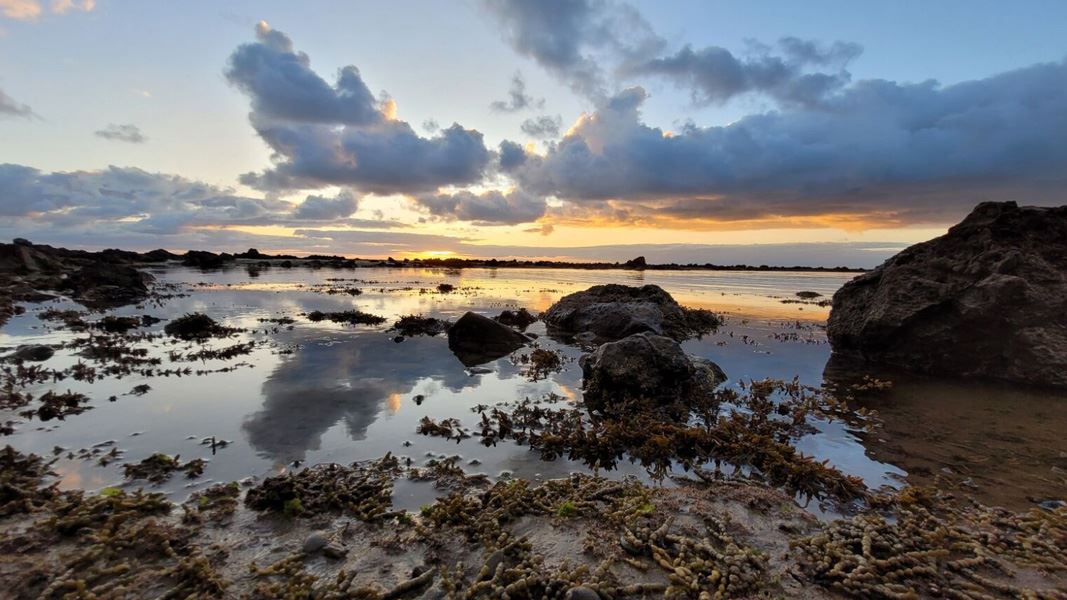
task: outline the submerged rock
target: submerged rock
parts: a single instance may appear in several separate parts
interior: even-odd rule
[[[526,344],[528,339],[517,331],[487,317],[468,311],[448,329],[449,347],[465,366],[469,367],[485,363],[507,355]]]
[[[623,404],[633,401],[650,401],[659,406],[679,405],[684,407],[693,396],[705,396],[726,379],[726,375],[716,364],[708,360],[689,356],[682,349],[678,342],[668,337],[645,333],[639,333],[614,342],[605,343],[580,359],[584,382],[584,402],[591,410],[610,412],[616,404]]]
[[[1067,387],[1067,206],[1054,208],[1020,207],[1013,202],[979,204],[965,220],[950,229],[946,235],[909,247],[874,270],[850,281],[834,295],[827,334],[836,355],[924,373],[998,379],[1040,385]]]
[[[638,333],[646,332],[669,337],[679,341],[714,330],[722,323],[717,315],[708,311],[683,308],[663,289],[654,285],[635,287],[616,284],[594,286],[584,291],[567,295],[554,304],[542,316],[552,333],[570,336],[591,332],[597,341],[614,341]]]

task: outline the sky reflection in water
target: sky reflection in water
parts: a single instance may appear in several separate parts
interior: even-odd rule
[[[127,461],[137,461],[156,451],[212,459],[202,479],[191,481],[177,476],[162,487],[178,497],[209,483],[269,475],[302,464],[364,460],[391,452],[421,463],[431,457],[457,454],[480,463],[467,468],[496,476],[505,471],[532,478],[549,478],[583,468],[569,461],[542,462],[526,448],[507,443],[485,449],[476,437],[459,443],[416,435],[420,418],[457,418],[470,427],[477,421],[472,407],[556,394],[566,401],[580,394],[579,350],[541,336],[539,345],[563,351],[568,360],[563,372],[531,382],[508,357],[488,364],[488,373],[471,374],[448,349],[445,336],[409,338],[397,344],[386,328],[307,322],[299,313],[355,308],[393,319],[411,313],[455,319],[468,309],[492,315],[506,308],[544,309],[562,295],[604,282],[660,284],[684,304],[725,312],[728,325],[714,335],[684,343],[686,351],[718,361],[732,381],[775,377],[819,385],[830,353],[822,327],[828,308],[781,303],[803,289],[830,296],[850,274],[727,272],[647,272],[547,270],[466,270],[459,272],[405,269],[314,270],[273,268],[253,278],[242,268],[210,274],[177,268],[157,272],[161,279],[186,285],[190,295],[140,309],[126,307],[117,314],[149,314],[169,318],[199,310],[232,326],[257,330],[214,343],[215,348],[251,339],[265,342],[251,354],[229,362],[207,361],[199,369],[242,364],[233,372],[188,377],[107,379],[93,384],[65,381],[55,387],[88,393],[95,409],[62,421],[22,423],[7,441],[21,449],[51,456],[54,445],[75,450],[114,440]],[[1062,397],[997,386],[894,377],[896,388],[860,401],[882,413],[886,427],[871,437],[851,430],[843,423],[815,423],[818,431],[799,440],[801,450],[863,477],[870,486],[899,485],[906,475],[916,483],[933,483],[939,477],[1001,504],[1024,505],[1027,496],[1063,496],[1057,469],[1067,468],[1063,437],[1052,433],[1056,423],[1067,423],[1067,401]],[[0,345],[55,343],[71,337],[68,331],[50,331],[35,313],[53,304],[35,306],[0,330]],[[63,458],[55,465],[65,487],[99,488],[121,482],[119,463],[103,468],[91,461]],[[415,507],[432,493],[422,487],[404,484],[397,489],[398,504]],[[293,316],[296,325],[268,332],[258,318]],[[213,455],[200,439],[210,436],[233,442]],[[442,281],[458,286],[453,294],[420,293]],[[64,349],[47,365],[59,368],[78,360]],[[327,288],[359,287],[363,295],[325,294]],[[140,382],[150,384],[152,390],[142,397],[125,395]],[[615,474],[643,474],[641,467],[623,463]],[[1022,419],[1004,413],[1022,405],[1030,408]],[[151,351],[160,357],[176,347],[155,345]],[[537,322],[530,331],[544,334],[543,324]]]

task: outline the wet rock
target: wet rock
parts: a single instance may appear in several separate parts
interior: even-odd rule
[[[70,274],[63,283],[61,289],[71,292],[74,297],[84,304],[93,305],[115,306],[137,302],[147,297],[149,290],[147,285],[153,281],[153,277],[130,266],[104,263],[93,263],[80,268]]]
[[[592,332],[600,342],[618,340],[637,333],[645,332],[670,337],[679,341],[714,330],[722,323],[716,314],[707,311],[682,308],[664,289],[654,285],[635,287],[616,284],[594,286],[584,291],[567,295],[554,304],[542,316],[551,333],[565,337],[585,332]]]
[[[498,322],[521,330],[525,330],[530,325],[539,319],[531,313],[526,308],[522,308],[516,311],[505,310],[499,315],[493,318]]]
[[[932,374],[1001,379],[1031,384],[1067,387],[1067,206],[1055,208],[1019,207],[1013,202],[979,204],[969,216],[943,236],[908,248],[873,270],[850,281],[834,295],[827,333],[835,354],[872,363]]]
[[[234,256],[227,254],[216,254],[211,252],[190,250],[182,258],[182,265],[194,267],[204,270],[218,269],[235,260]]]
[[[600,595],[592,589],[584,586],[579,586],[568,589],[564,597],[565,600],[600,600]]]
[[[697,396],[706,397],[715,387],[727,378],[719,367],[709,360],[692,358],[684,352],[678,342],[668,337],[644,333],[639,333],[614,342],[605,343],[589,354],[582,356],[579,362],[583,372],[584,384],[583,398],[586,406],[592,410],[607,412],[632,401],[651,402],[655,405],[683,409],[688,400]]]
[[[314,532],[307,537],[303,544],[303,552],[309,554],[314,554],[320,552],[330,544],[329,539],[323,534],[318,532]]]
[[[485,363],[507,355],[526,344],[527,338],[515,330],[484,316],[468,311],[448,330],[449,347],[465,366],[470,367]]]
[[[15,351],[5,357],[6,360],[36,362],[41,362],[50,359],[55,353],[54,349],[46,345],[30,344],[32,345],[21,345],[17,347]]]

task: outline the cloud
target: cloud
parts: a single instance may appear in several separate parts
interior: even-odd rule
[[[34,168],[15,164],[0,164],[0,196],[6,200],[0,204],[0,215],[24,228],[95,229],[105,237],[122,231],[160,235],[177,235],[198,227],[312,224],[345,225],[366,227],[368,223],[348,218],[358,207],[357,199],[345,190],[333,198],[310,195],[298,204],[278,199],[246,197],[236,194],[233,190],[178,176],[149,172],[134,168],[113,166],[100,171],[44,172]],[[391,221],[369,225],[392,227]]]
[[[9,96],[0,88],[0,118],[7,117],[15,117],[32,118],[35,114],[30,106],[19,103]]]
[[[526,94],[525,89],[525,82],[520,72],[516,72],[512,79],[511,86],[508,93],[508,99],[495,101],[490,104],[490,108],[496,111],[503,112],[516,112],[531,108],[543,108],[545,103],[543,98],[538,99]]]
[[[243,45],[233,52],[225,75],[232,84],[251,98],[251,125],[274,152],[274,166],[260,173],[247,173],[240,178],[244,184],[267,190],[314,188],[332,185],[352,186],[364,192],[391,193],[415,193],[433,190],[446,185],[465,185],[480,181],[492,157],[480,132],[454,124],[428,138],[419,136],[406,121],[395,119],[395,104],[391,99],[377,100],[353,65],[341,68],[335,84],[330,85],[311,69],[308,55],[294,50],[290,38],[262,22],[256,28],[257,42]]]
[[[816,42],[787,37],[779,41],[780,55],[771,54],[769,47],[757,46],[755,55],[740,58],[721,46],[708,46],[696,50],[687,45],[673,55],[651,59],[626,67],[627,76],[649,75],[665,77],[679,86],[690,90],[694,102],[698,104],[723,103],[737,96],[748,93],[763,93],[786,104],[816,104],[828,94],[841,88],[850,81],[850,74],[843,68],[863,51],[858,44],[840,42],[824,47]],[[807,72],[806,68],[815,66],[839,68],[835,73]]]
[[[34,20],[38,18],[42,12],[42,8],[39,0],[0,0],[0,12],[7,18],[18,20]]]
[[[532,59],[579,94],[596,100],[607,96],[607,75],[601,65],[607,60],[624,61],[651,55],[663,47],[664,42],[636,10],[629,6],[603,0],[547,0],[535,2],[520,0],[483,0],[483,6],[501,27],[503,37],[519,54]]]
[[[525,155],[510,172],[527,192],[544,196],[557,196],[572,203],[607,202],[628,212],[721,220],[788,217],[796,215],[853,214],[907,222],[932,219],[942,222],[956,218],[979,200],[1017,200],[1029,203],[1064,202],[1067,179],[1067,61],[1035,65],[982,79],[944,86],[934,81],[906,84],[882,80],[863,80],[825,98],[819,104],[747,116],[725,127],[687,126],[675,133],[643,124],[639,108],[646,95],[640,87],[623,91],[594,112],[583,116],[560,142],[551,146],[546,156]]]
[[[516,190],[508,193],[493,191],[477,194],[467,191],[421,195],[414,198],[416,203],[436,216],[473,222],[477,225],[512,224],[532,222],[544,215],[546,210],[545,198]]]
[[[110,124],[105,128],[94,132],[94,136],[114,141],[119,141],[139,144],[148,140],[143,134],[138,126],[131,124]]]
[[[562,120],[560,116],[541,115],[534,118],[527,118],[520,126],[521,130],[528,135],[539,138],[554,138],[558,137],[562,124]]]
[[[334,198],[329,198],[310,194],[295,210],[292,216],[296,219],[322,220],[327,221],[344,218],[349,216],[356,212],[358,205],[354,196],[350,192],[342,191]]]
[[[64,14],[70,11],[75,10],[85,12],[91,12],[95,7],[95,0],[51,0],[50,9],[53,14]]]
[[[721,103],[743,93],[760,92],[786,103],[811,103],[847,84],[851,77],[844,67],[863,51],[858,44],[838,42],[825,46],[813,41],[790,37],[780,39],[776,50],[752,41],[748,55],[738,56],[719,45],[696,48],[685,46],[670,55],[661,55],[668,44],[632,6],[607,0],[561,0],[541,2],[526,2],[522,0],[483,0],[483,5],[502,27],[503,37],[519,54],[530,58],[579,93],[600,104],[611,96],[609,79],[624,80],[650,76],[663,77],[690,91],[695,103]]]
[[[0,14],[8,18],[16,20],[33,21],[38,19],[43,13],[42,1],[38,0],[0,0]],[[49,7],[52,14],[61,15],[74,10],[84,12],[91,12],[95,7],[95,0],[51,0]]]

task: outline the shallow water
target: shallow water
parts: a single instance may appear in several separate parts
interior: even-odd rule
[[[208,483],[269,475],[304,464],[361,461],[391,452],[421,462],[432,456],[461,455],[471,471],[497,476],[505,472],[534,479],[555,477],[584,467],[564,460],[544,462],[526,448],[508,443],[485,449],[476,437],[459,443],[415,434],[422,416],[475,423],[474,406],[557,395],[563,403],[580,395],[579,350],[542,336],[536,343],[566,354],[565,370],[532,382],[509,357],[486,364],[487,372],[471,373],[449,352],[445,336],[409,338],[398,344],[386,329],[400,315],[419,314],[455,319],[468,309],[493,315],[506,308],[544,309],[561,296],[600,283],[659,284],[683,304],[721,311],[728,324],[715,334],[683,344],[688,351],[717,361],[736,384],[739,380],[799,377],[804,384],[819,385],[830,353],[823,327],[828,309],[814,304],[782,303],[803,289],[829,296],[853,275],[836,273],[604,271],[533,269],[468,269],[461,271],[406,269],[268,269],[254,277],[243,268],[211,273],[176,267],[154,271],[159,281],[177,284],[185,294],[143,307],[127,307],[114,313],[172,318],[194,310],[248,331],[208,345],[217,348],[256,340],[255,351],[232,360],[172,364],[169,353],[200,349],[199,345],[158,340],[143,345],[167,367],[186,366],[207,371],[237,365],[233,371],[175,377],[103,379],[91,384],[69,380],[33,390],[79,391],[92,397],[93,410],[58,421],[21,423],[4,441],[24,450],[52,456],[54,447],[64,448],[56,465],[63,487],[95,489],[122,483],[121,462],[136,462],[156,452],[211,459],[203,477],[192,481],[177,475],[160,488],[179,498]],[[989,501],[1018,507],[1040,499],[1065,497],[1067,399],[1050,393],[895,376],[893,390],[869,393],[857,402],[879,410],[885,427],[871,436],[840,422],[813,422],[817,431],[798,441],[800,449],[863,478],[872,487],[939,482]],[[0,330],[0,346],[64,342],[77,335],[36,318],[44,308],[78,308],[64,300],[31,306]],[[328,322],[312,323],[299,315],[312,310],[335,311],[355,308],[388,318],[383,326],[347,326]],[[396,490],[398,505],[413,509],[433,494],[427,485],[404,482]],[[99,446],[98,454],[117,446],[122,459],[103,467],[93,458],[67,458],[67,452]],[[61,350],[45,365],[59,369],[80,360],[71,350]],[[291,328],[258,321],[283,316],[297,319]],[[212,437],[231,442],[214,452],[200,441]],[[432,288],[443,281],[457,286],[455,292],[441,295]],[[144,396],[128,394],[139,383],[152,386]],[[640,467],[624,464],[617,473],[644,474]],[[359,297],[326,291],[360,287]],[[535,323],[529,331],[544,334],[543,324]],[[0,411],[0,422],[15,418]],[[161,332],[164,322],[147,330]]]

